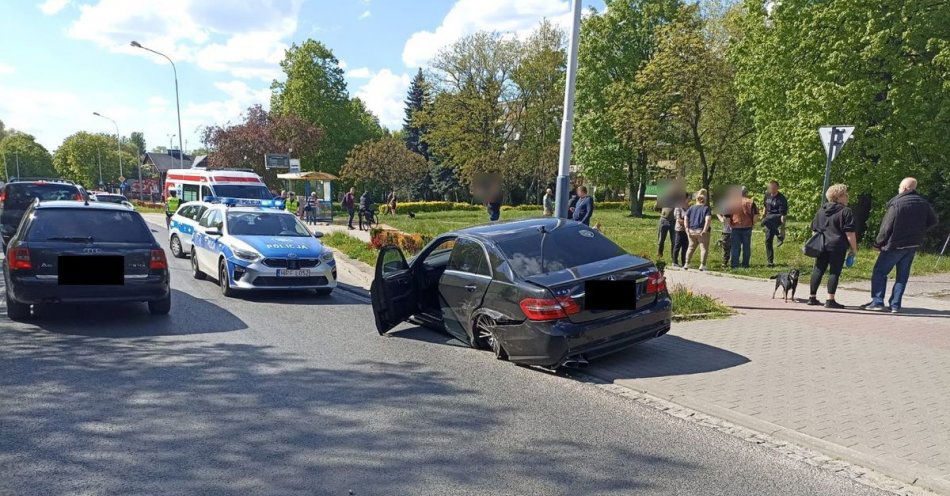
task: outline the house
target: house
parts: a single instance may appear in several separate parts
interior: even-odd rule
[[[187,154],[181,155],[180,151],[176,149],[170,149],[165,152],[148,152],[142,155],[141,160],[142,165],[151,165],[164,177],[165,173],[170,169],[188,168],[192,167],[193,157]],[[184,164],[179,158],[183,159]]]

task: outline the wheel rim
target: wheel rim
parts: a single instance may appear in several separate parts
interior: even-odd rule
[[[194,250],[192,250],[191,255],[191,262],[193,269],[194,273],[197,274],[199,273],[199,269],[196,254]]]
[[[494,328],[495,328],[494,323],[490,318],[482,316],[478,318],[476,327],[477,335],[476,339],[495,354],[499,358],[503,356],[503,351],[501,346],[495,335]]]
[[[171,248],[172,248],[173,255],[178,256],[182,255],[182,249],[181,244],[179,238],[176,236],[172,238],[172,244]]]
[[[229,283],[225,264],[223,261],[219,266],[219,282],[222,292],[226,292],[229,288]]]

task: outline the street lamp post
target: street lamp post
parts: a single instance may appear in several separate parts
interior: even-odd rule
[[[578,45],[580,29],[582,6],[582,0],[573,0],[573,21],[569,44],[568,62],[564,104],[564,111],[561,132],[559,166],[556,187],[556,210],[555,215],[560,218],[568,218],[568,202],[570,178],[570,168],[572,145],[574,95],[577,67]]]
[[[15,151],[16,164],[17,170],[17,177],[19,178],[21,177],[19,161],[19,156],[18,151]]]
[[[119,128],[115,120],[103,115],[98,112],[93,112],[93,115],[106,119],[110,121],[114,124],[116,130],[117,140],[118,161],[120,170],[120,177],[124,177],[121,154],[121,137],[120,133]]]
[[[183,160],[184,149],[182,141],[183,141],[181,126],[180,108],[177,73],[177,69],[172,59],[163,53],[157,51],[146,47],[135,41],[133,41],[129,44],[133,47],[139,48],[154,53],[163,57],[172,65],[174,77],[176,100],[176,104],[178,127],[178,132],[180,151],[179,150],[180,168],[184,169]]]
[[[98,144],[96,145],[97,149],[97,160],[99,175],[99,187],[101,188],[105,187],[104,186],[101,163],[101,151],[99,146]]]

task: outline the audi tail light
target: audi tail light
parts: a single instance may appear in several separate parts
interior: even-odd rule
[[[168,268],[166,256],[164,250],[160,249],[152,249],[151,251],[149,268],[152,270],[164,270]]]
[[[31,270],[32,266],[29,249],[24,247],[9,247],[7,254],[7,261],[10,270]]]

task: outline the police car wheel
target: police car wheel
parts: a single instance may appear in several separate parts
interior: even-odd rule
[[[172,253],[174,257],[179,258],[185,258],[185,254],[179,238],[177,235],[172,235],[170,242],[170,248]]]
[[[204,280],[207,276],[199,269],[196,253],[194,248],[192,248],[191,253],[191,263],[193,271],[193,275],[194,279],[200,280]]]
[[[222,295],[226,297],[232,297],[234,294],[234,290],[230,286],[228,274],[227,269],[226,261],[222,259],[219,264],[218,280]]]

